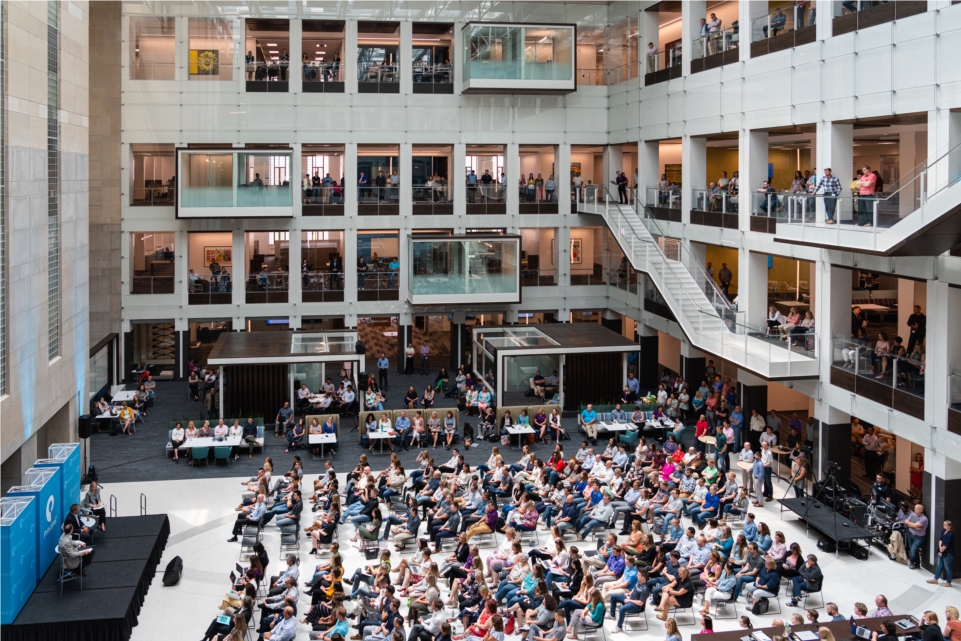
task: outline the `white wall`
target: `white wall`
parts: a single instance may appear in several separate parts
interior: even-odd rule
[[[571,264],[571,274],[593,274],[594,264],[601,260],[601,254],[598,252],[597,247],[601,234],[593,228],[583,227],[572,227],[570,232],[572,240],[579,238],[582,240],[581,246],[583,258],[581,264]]]
[[[660,364],[675,372],[680,372],[680,355],[681,343],[679,339],[674,338],[669,335],[659,331],[658,334],[658,360]]]
[[[196,232],[189,234],[188,261],[188,268],[203,276],[209,276],[209,269],[204,266],[204,248],[214,246],[221,247],[232,247],[232,234],[228,232]],[[230,267],[229,271],[233,277],[237,272],[235,265],[243,266],[243,257],[234,257],[233,263],[220,263],[224,267]]]
[[[768,381],[768,408],[780,411],[808,411],[809,415],[813,416],[813,399],[803,394],[776,382]]]

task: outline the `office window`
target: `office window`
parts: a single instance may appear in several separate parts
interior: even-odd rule
[[[189,27],[188,77],[192,81],[232,81],[233,63],[233,27],[231,21],[220,18],[190,18]]]
[[[158,16],[130,16],[130,79],[143,80],[174,80],[176,40],[175,18]]]

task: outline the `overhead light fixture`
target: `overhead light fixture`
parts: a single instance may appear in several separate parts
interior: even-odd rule
[[[274,54],[278,54],[281,53],[277,50],[269,50],[269,53]]]
[[[270,47],[274,47],[278,46],[277,43],[267,43],[266,47],[267,46]]]
[[[279,61],[279,57],[275,56],[274,56],[270,58],[272,59],[271,60]]]
[[[318,49],[321,45],[319,44],[317,44],[316,46]]]

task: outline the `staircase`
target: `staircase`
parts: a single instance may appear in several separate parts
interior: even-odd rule
[[[747,327],[736,311],[691,258],[678,255],[676,260],[667,256],[647,225],[660,235],[653,218],[641,217],[632,205],[618,205],[610,193],[592,203],[577,202],[578,212],[601,216],[634,268],[648,275],[664,298],[691,344],[698,349],[734,363],[740,367],[767,378],[816,377],[819,371],[815,353],[790,350],[784,342],[766,340],[761,329]]]
[[[471,255],[469,259],[470,279],[470,293],[475,294],[490,294],[492,290],[484,258],[480,256]]]

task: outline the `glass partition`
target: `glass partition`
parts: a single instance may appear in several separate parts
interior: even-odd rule
[[[471,236],[467,237],[410,237],[409,300],[414,304],[500,302],[519,302],[520,287],[519,270],[520,236]]]
[[[245,237],[247,263],[249,267],[246,279],[245,299],[248,304],[265,303],[286,303],[288,299],[289,275],[289,232],[248,232]]]
[[[301,262],[302,298],[302,302],[340,302],[344,300],[344,240],[342,231],[302,231],[301,236]]]
[[[290,181],[291,151],[178,150],[178,159],[183,185],[178,197],[178,216],[183,218],[196,217],[279,216],[291,216],[293,202]]]
[[[453,71],[451,62],[453,38],[452,33],[453,25],[448,23],[435,23],[415,22],[412,27],[413,33],[411,66],[414,93],[426,93],[453,94]]]
[[[521,391],[525,392],[531,389],[531,381],[539,370],[545,378],[560,370],[560,354],[544,354],[543,355],[517,356],[506,356],[504,360],[505,371],[504,392]]]
[[[556,228],[523,228],[519,230],[521,238],[521,255],[522,285],[526,287],[531,286],[556,286],[558,270],[555,261]]]
[[[344,216],[344,150],[343,145],[303,145],[301,161],[301,190],[302,216]]]
[[[280,19],[248,19],[244,22],[246,30],[244,48],[246,52],[244,62],[247,92],[288,92],[291,64],[289,52],[290,30],[289,21]]]
[[[398,215],[400,183],[399,166],[399,148],[395,145],[362,145],[358,147],[357,168],[358,215]]]
[[[450,181],[450,169],[452,161],[452,145],[414,145],[412,149],[412,180],[413,184],[412,195],[414,205],[412,211],[413,215],[453,215],[453,186]]]
[[[518,179],[519,199],[518,214],[548,214],[558,213],[558,204],[557,181],[554,172],[556,154],[554,146],[520,145],[519,150],[519,160],[520,174]]]
[[[175,80],[176,30],[174,17],[152,16],[130,16],[130,80]]]
[[[301,70],[303,81],[302,89],[306,93],[344,93],[344,83],[342,57],[344,46],[344,35],[345,25],[344,21],[311,20],[302,20],[302,52]]]
[[[175,150],[173,145],[131,144],[132,163],[130,197],[130,204],[136,206],[173,206],[175,201]]]
[[[576,90],[576,83],[574,69],[574,45],[576,35],[574,26],[545,25],[518,26],[509,24],[469,23],[464,26],[464,91],[478,90],[501,91],[506,89],[543,90]]]
[[[354,267],[357,275],[357,294],[358,300],[370,301],[377,300],[399,300],[399,281],[398,274],[400,269],[399,234],[396,230],[385,230],[381,231],[357,231],[357,263]]]
[[[358,89],[359,93],[399,93],[400,69],[398,56],[399,48],[399,24],[386,22],[359,22],[358,27],[357,64]]]
[[[130,261],[131,283],[130,294],[140,294],[174,293],[175,262],[174,241],[176,235],[172,232],[138,232],[131,234],[131,250]]]
[[[229,81],[233,79],[233,24],[231,20],[220,18],[189,18],[189,40],[188,67],[189,81]]]
[[[464,183],[466,188],[467,214],[473,214],[506,214],[506,183],[504,154],[505,150],[504,145],[467,145],[467,152]]]

